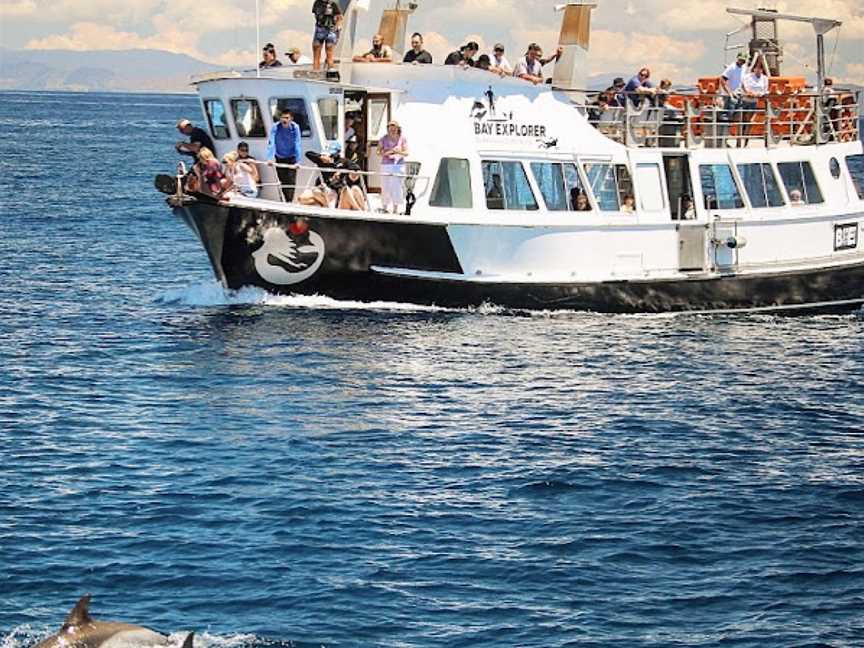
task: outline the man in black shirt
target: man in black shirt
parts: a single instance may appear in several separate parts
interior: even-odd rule
[[[473,58],[479,50],[479,45],[475,42],[472,41],[463,46],[458,50],[453,52],[448,55],[445,61],[445,65],[459,65],[465,67],[473,67],[475,64]]]
[[[432,64],[433,60],[431,54],[423,48],[423,36],[419,33],[414,33],[411,38],[411,43],[412,49],[405,54],[403,60],[404,63],[415,64]]]
[[[207,148],[215,154],[215,147],[211,138],[207,132],[202,129],[193,126],[189,120],[185,119],[181,119],[176,125],[177,129],[181,134],[189,137],[189,142],[177,142],[175,148],[179,154],[193,156],[197,163],[197,157],[201,148]]]

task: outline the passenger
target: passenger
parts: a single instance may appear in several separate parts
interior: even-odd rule
[[[631,102],[635,107],[639,107],[642,102],[643,98],[654,95],[657,92],[650,80],[650,69],[643,66],[635,76],[631,78],[624,88],[624,95],[630,98]]]
[[[745,146],[749,143],[750,125],[756,116],[759,100],[768,94],[769,84],[769,79],[764,73],[764,66],[761,60],[757,59],[754,63],[749,73],[744,75],[742,82],[743,95],[741,102],[743,114],[741,131],[739,135]]]
[[[251,169],[256,188],[256,191],[261,181],[257,160],[249,154],[249,144],[241,140],[237,145],[238,160],[242,161],[247,163]]]
[[[581,191],[576,195],[574,206],[575,211],[585,211],[583,212],[591,211],[590,203],[586,194]],[[579,191],[577,188],[576,191]]]
[[[215,198],[220,197],[223,192],[223,181],[225,178],[220,164],[211,150],[206,147],[202,147],[199,152],[196,164],[198,178],[200,182],[198,190]]]
[[[837,137],[838,131],[842,130],[841,121],[840,117],[841,113],[834,83],[832,78],[828,77],[823,80],[822,98],[823,109],[827,112],[828,116],[827,122],[823,122],[823,132],[829,141],[834,141]]]
[[[591,124],[596,127],[602,119],[603,115],[609,107],[609,92],[608,90],[598,94],[594,102],[593,102],[586,107],[588,119]]]
[[[501,43],[496,43],[493,48],[493,54],[491,60],[491,65],[490,70],[503,76],[513,75],[513,67],[507,59],[505,55],[505,46]]]
[[[379,141],[379,151],[382,158],[381,162],[382,178],[382,206],[385,212],[400,213],[401,206],[404,201],[404,178],[399,176],[404,175],[405,168],[404,161],[408,154],[408,148],[406,139],[402,134],[402,129],[394,119],[388,123],[387,135]],[[396,174],[396,178],[389,174]]]
[[[624,195],[623,203],[621,207],[621,211],[627,213],[635,213],[635,197],[630,194]]]
[[[356,119],[355,113],[345,113],[345,142],[346,144],[356,138],[356,131],[354,127]]]
[[[423,48],[424,40],[421,34],[415,32],[411,37],[411,48],[404,56],[403,63],[410,64],[432,64],[433,60],[431,54]]]
[[[680,220],[696,220],[695,205],[691,196],[688,194],[683,194],[681,197],[680,216]]]
[[[301,144],[301,132],[298,124],[294,121],[291,111],[285,109],[280,116],[280,120],[272,127],[268,141],[267,156],[268,164],[272,166],[274,162],[280,165],[276,169],[285,202],[291,202],[294,196],[297,171],[296,167],[302,155]]]
[[[790,204],[798,206],[806,204],[803,198],[803,194],[801,190],[797,189],[794,189],[789,192]]]
[[[626,85],[625,80],[621,77],[616,77],[613,81],[612,86],[607,91],[607,93],[611,91],[613,96],[610,100],[610,106],[622,108],[626,106],[626,100],[624,92]]]
[[[530,43],[525,57],[518,62],[514,70],[513,75],[536,85],[544,83],[542,67],[551,61],[560,59],[563,52],[563,48],[559,47],[554,55],[546,59],[542,58],[542,48],[536,43]]]
[[[479,50],[479,46],[475,41],[470,41],[455,51],[450,53],[445,60],[444,65],[457,65],[463,67],[474,67],[475,63],[473,58]]]
[[[721,93],[724,97],[724,102],[726,110],[732,112],[740,110],[740,97],[743,78],[748,72],[746,64],[747,56],[742,52],[738,52],[735,62],[731,64],[726,68],[721,76],[719,85]],[[731,114],[729,119],[732,120]]]
[[[338,40],[343,17],[341,8],[336,0],[315,0],[311,11],[315,17],[315,30],[313,38],[313,70],[319,70],[321,66],[321,48],[325,46],[326,56],[326,69],[330,70],[333,66],[334,49]]]
[[[191,156],[197,159],[200,149],[205,147],[213,151],[215,147],[209,134],[201,128],[195,127],[188,119],[182,119],[177,122],[176,127],[181,134],[189,137],[189,142],[177,142],[174,147],[179,154]]]
[[[338,208],[343,209],[362,211],[368,211],[368,205],[362,183],[362,177],[356,164],[348,161],[345,167],[348,171],[343,173],[345,173],[344,184],[339,192]]]
[[[230,195],[237,194],[247,197],[254,198],[258,196],[258,188],[256,178],[255,166],[254,163],[241,161],[237,152],[229,152],[223,158],[225,180],[223,183],[223,187]]]
[[[390,63],[393,59],[392,49],[383,43],[383,37],[379,34],[374,34],[372,41],[372,47],[366,54],[354,56],[353,61],[356,62]]]
[[[331,186],[335,172],[322,169],[334,169],[338,166],[340,148],[337,142],[329,146],[327,150],[320,153],[312,152],[306,153],[306,157],[317,165],[322,170],[314,188],[304,190],[298,198],[297,202],[304,205],[314,206],[329,207],[335,204],[337,197],[337,193]]]
[[[307,56],[303,56],[299,48],[293,47],[288,50],[285,54],[288,58],[287,66],[309,65],[313,62]]]
[[[652,100],[652,105],[659,108],[670,108],[674,110],[674,106],[667,106],[668,101],[671,94],[671,88],[672,84],[671,80],[667,78],[668,79],[662,79],[659,86],[656,91]]]
[[[272,43],[267,43],[262,50],[263,58],[261,62],[259,62],[259,68],[263,69],[281,67],[282,63],[277,58],[275,47]]]
[[[478,69],[486,71],[491,71],[491,61],[489,55],[483,54],[478,57],[475,67]]]

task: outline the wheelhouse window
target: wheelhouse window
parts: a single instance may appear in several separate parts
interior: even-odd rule
[[[203,103],[209,126],[212,135],[214,139],[229,139],[230,135],[227,117],[222,101],[218,99],[205,99]]]
[[[491,161],[483,160],[482,169],[487,208],[493,210],[538,210],[538,205],[528,181],[526,173],[521,163],[514,161]]]
[[[860,154],[856,155],[851,155],[846,157],[847,166],[858,195],[860,199],[864,200],[864,154]]]
[[[753,208],[779,207],[785,204],[770,164],[764,163],[753,163],[751,164],[739,164],[737,168],[750,201]]]
[[[578,196],[585,193],[576,165],[569,163],[550,163],[532,162],[530,166],[535,179],[549,211],[590,211],[590,203],[584,199],[580,202]],[[577,209],[577,204],[581,207]]]
[[[323,132],[325,140],[334,141],[339,139],[338,128],[339,102],[334,98],[323,98],[318,100],[318,106],[323,128]]]
[[[809,162],[802,161],[794,162],[777,163],[778,170],[787,192],[791,205],[817,204],[824,202],[822,195]]]
[[[432,190],[430,198],[430,206],[437,207],[464,208],[472,208],[473,204],[470,174],[470,166],[468,160],[452,158],[444,158],[440,162],[438,172]]]
[[[584,168],[590,186],[601,211],[620,211],[626,197],[633,195],[633,183],[627,166],[622,164],[596,163],[585,163]]]
[[[301,98],[271,98],[269,102],[272,119],[274,123],[278,121],[282,112],[286,110],[290,111],[294,120],[300,128],[302,137],[306,138],[311,136],[312,132],[306,104],[305,100]]]
[[[234,118],[235,127],[240,138],[262,138],[266,137],[266,133],[264,124],[258,101],[254,99],[233,99],[231,102],[231,107]]]
[[[700,165],[700,181],[706,209],[739,209],[745,207],[729,164],[713,164],[711,165]]]

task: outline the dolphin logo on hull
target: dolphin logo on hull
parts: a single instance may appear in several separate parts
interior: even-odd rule
[[[274,285],[293,285],[306,280],[317,272],[324,260],[325,246],[322,237],[312,230],[308,231],[309,245],[298,246],[294,238],[279,227],[271,227],[263,235],[264,245],[252,254],[256,270],[263,279]],[[310,259],[311,255],[315,255],[314,259]]]
[[[144,627],[121,622],[95,620],[88,614],[91,597],[89,594],[81,598],[66,618],[63,625],[59,631],[38,643],[34,648],[138,648],[169,645],[169,639],[166,635]],[[193,648],[193,633],[188,634],[181,648]]]

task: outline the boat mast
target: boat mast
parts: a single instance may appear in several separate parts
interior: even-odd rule
[[[760,41],[757,36],[757,24],[767,22],[773,22],[775,26],[774,30],[776,45],[779,51],[779,39],[776,39],[776,20],[784,20],[811,24],[816,35],[817,43],[817,88],[820,93],[823,89],[826,71],[825,60],[824,35],[841,26],[843,22],[832,19],[784,14],[772,10],[762,9],[753,10],[732,8],[727,8],[728,14],[751,16],[754,38],[751,42],[751,55],[753,51],[753,47],[758,45]],[[770,54],[775,54],[775,52],[766,53],[759,49],[763,55]],[[779,74],[779,57],[777,63],[777,71]]]

